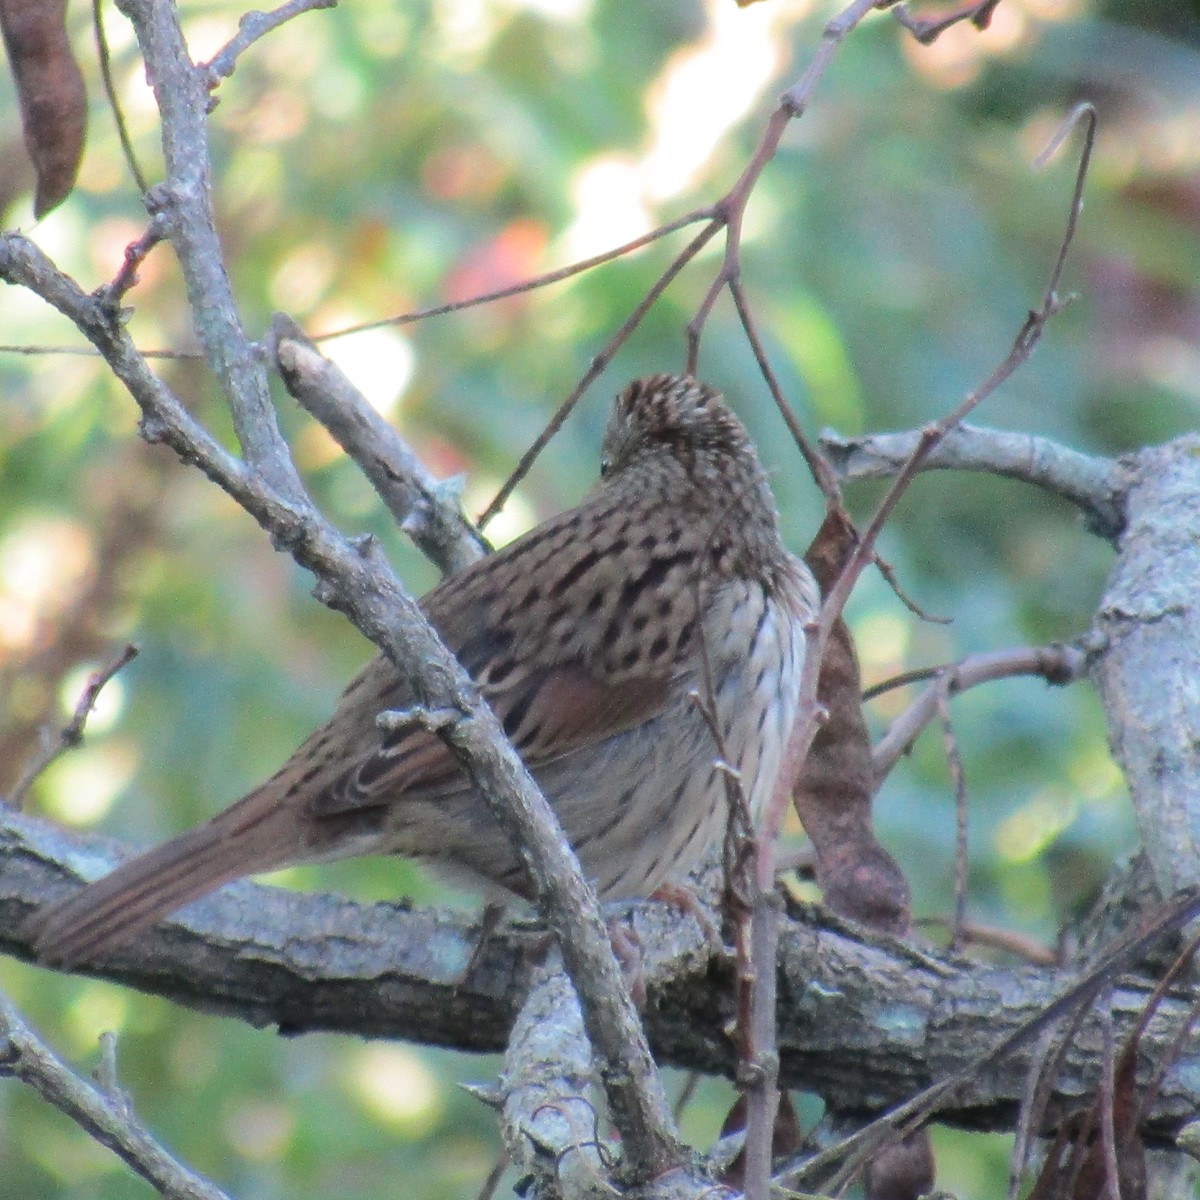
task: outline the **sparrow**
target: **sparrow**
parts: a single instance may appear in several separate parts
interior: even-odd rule
[[[686,375],[658,374],[629,384],[615,400],[604,438],[599,482],[583,502],[447,579],[422,598],[422,611],[474,681],[539,786],[601,901],[646,897],[696,866],[728,821],[727,779],[730,769],[755,816],[775,788],[796,714],[808,627],[817,612],[820,592],[807,567],[784,547],[769,485],[747,431],[716,390]],[[382,728],[378,715],[412,708],[416,699],[389,659],[379,654],[350,682],[330,719],[311,734],[273,776],[202,825],[123,863],[110,874],[33,915],[28,929],[40,960],[65,966],[99,957],[171,912],[233,880],[303,862],[386,853],[432,862],[496,895],[530,898],[530,884],[505,834],[442,740],[418,721]]]

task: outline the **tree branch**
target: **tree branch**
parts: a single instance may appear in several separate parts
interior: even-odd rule
[[[400,526],[445,574],[453,574],[489,551],[488,543],[463,515],[443,481],[437,481],[389,423],[375,411],[335,363],[324,357],[290,317],[277,313],[272,330],[273,356],[287,390],[299,404],[324,426],[361,469]]]
[[[1200,569],[1200,440],[1194,436],[1143,450],[1128,459],[1127,523],[1119,541],[1118,555],[1098,610],[1096,629],[1102,648],[1093,658],[1092,674],[1104,701],[1111,744],[1128,780],[1141,838],[1160,888],[1169,892],[1177,882],[1200,879],[1200,755],[1197,751],[1197,732],[1200,728],[1200,598],[1196,585]]]
[[[152,216],[161,218],[181,265],[195,328],[210,366],[230,404],[234,425],[248,462],[281,497],[293,502],[303,497],[303,489],[279,430],[269,394],[264,363],[246,336],[234,300],[219,241],[212,199],[212,172],[207,148],[206,125],[209,93],[204,71],[191,63],[175,5],[147,0],[123,0],[117,5],[135,27],[162,120],[162,142],[167,173],[165,182],[151,191],[146,200]]]
[[[1077,452],[1043,437],[964,424],[949,432],[920,465],[920,470],[959,470],[991,473],[1026,482],[1059,496],[1081,509],[1092,532],[1114,541],[1124,528],[1124,470],[1119,462]],[[920,431],[845,437],[826,430],[819,441],[840,480],[894,478],[922,438]]]
[[[230,77],[234,72],[238,57],[256,42],[274,29],[297,16],[312,10],[335,7],[337,0],[289,0],[272,11],[247,11],[240,17],[238,32],[207,64],[202,64],[201,68],[207,75],[207,85],[211,91],[217,87],[221,79]]]
[[[957,664],[936,669],[935,680],[891,725],[872,751],[876,789],[880,786],[896,762],[908,751],[919,734],[938,714],[940,694],[954,695],[983,683],[1019,675],[1039,675],[1053,686],[1064,686],[1082,676],[1086,666],[1086,654],[1080,647],[1060,643],[1043,647],[1026,647],[970,656]]]
[[[503,1049],[528,989],[529,928],[509,922],[489,941],[463,989],[459,983],[478,936],[470,915],[344,900],[239,882],[189,907],[91,969],[93,974],[191,1006],[286,1032],[335,1031],[485,1051]],[[803,906],[781,917],[779,966],[780,1085],[819,1093],[833,1110],[858,1119],[901,1103],[933,1081],[948,1078],[1039,1014],[1064,990],[1064,971],[1029,965],[998,967],[927,951],[837,919],[824,910]],[[729,952],[717,953],[695,922],[663,904],[647,903],[632,909],[631,921],[645,954],[646,1028],[659,1062],[733,1078],[739,1055],[727,1029],[733,1006],[735,965]],[[95,877],[113,865],[116,842],[72,833],[19,813],[0,816],[0,952],[30,956],[14,932],[36,904],[55,898],[80,875]],[[938,1110],[937,1119],[975,1129],[1010,1130],[1036,1046],[1026,1045],[971,1080]],[[1171,1139],[1200,1107],[1200,1035],[1193,1033],[1146,1117],[1148,1134],[1159,1141]],[[1101,1070],[1102,1027],[1091,1013],[1066,1051],[1044,1120],[1051,1126],[1094,1085]],[[1190,1011],[1190,995],[1172,992],[1163,1001],[1142,1040],[1145,1081]],[[1112,1005],[1118,1042],[1129,1034],[1154,990],[1154,982],[1129,974],[1114,989]]]
[[[94,1138],[117,1154],[128,1166],[170,1200],[230,1200],[225,1193],[170,1155],[145,1129],[110,1076],[105,1087],[91,1085],[59,1059],[22,1019],[7,997],[0,995],[0,1076],[11,1075],[32,1087],[50,1104],[64,1113]]]

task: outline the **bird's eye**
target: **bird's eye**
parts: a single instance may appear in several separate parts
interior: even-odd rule
[[[607,476],[611,469],[611,459],[607,456],[602,456],[600,463],[600,475],[602,478]]]

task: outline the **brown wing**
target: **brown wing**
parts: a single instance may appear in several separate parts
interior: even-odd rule
[[[663,710],[673,681],[691,662],[699,539],[681,517],[649,512],[601,494],[441,584],[421,602],[431,621],[474,679],[528,767],[534,770],[579,748],[643,723]],[[354,720],[358,735],[351,759],[314,799],[314,816],[332,815],[397,802],[405,793],[426,797],[466,787],[464,777],[441,740],[415,723],[386,733],[372,729],[376,712],[405,705],[394,673],[382,658],[372,663],[348,690],[327,730]],[[646,531],[650,518],[656,524],[653,539]]]

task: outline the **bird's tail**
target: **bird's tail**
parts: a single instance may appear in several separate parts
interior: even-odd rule
[[[59,902],[37,911],[27,922],[25,929],[41,962],[67,967],[99,956],[180,907],[242,876],[270,870],[298,859],[295,819],[286,807],[260,792],[253,792],[212,820],[120,865],[108,875]]]

